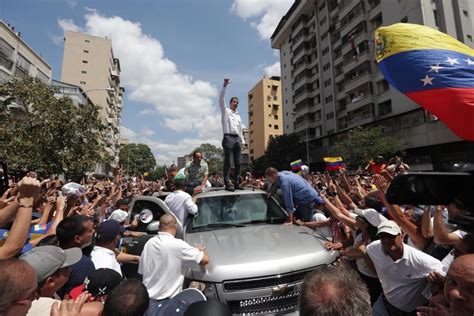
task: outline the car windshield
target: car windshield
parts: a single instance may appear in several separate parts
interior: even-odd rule
[[[240,227],[247,224],[266,223],[282,223],[287,219],[287,215],[277,203],[273,199],[265,194],[235,194],[231,195],[226,195],[200,198],[197,204],[199,209],[190,226],[188,224],[188,230],[194,230],[202,228],[231,227]]]

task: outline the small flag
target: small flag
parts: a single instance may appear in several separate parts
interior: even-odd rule
[[[343,161],[342,157],[324,157],[323,159],[325,163],[325,169],[328,171],[337,171],[341,169],[345,168],[345,164]]]
[[[302,159],[298,159],[298,160],[291,162],[290,165],[292,172],[299,174],[301,174]]]
[[[404,23],[398,23],[390,26],[378,28],[375,33],[375,43],[376,59],[386,80],[395,88],[445,123],[456,135],[466,140],[474,141],[474,124],[472,124],[474,115],[474,50],[446,34],[426,26]]]
[[[145,177],[149,175],[149,172],[145,172],[143,175],[144,177],[145,175]]]

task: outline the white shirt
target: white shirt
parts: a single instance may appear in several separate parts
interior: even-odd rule
[[[367,264],[366,260],[363,258],[356,258],[356,263],[358,271],[363,274],[369,277],[373,278],[377,278],[377,275],[371,270]],[[359,244],[363,242],[363,240],[362,233],[358,233],[355,238],[354,241],[354,246]]]
[[[148,291],[150,299],[160,300],[172,297],[181,291],[186,270],[190,265],[196,265],[202,260],[204,253],[193,247],[184,241],[176,238],[169,233],[159,232],[158,235],[152,238],[146,243],[139,262],[138,273],[143,274],[143,283]]]
[[[121,267],[118,261],[117,261],[115,253],[112,250],[102,247],[95,245],[91,253],[91,259],[96,269],[105,268],[112,269],[116,271],[121,275],[122,275]]]
[[[314,228],[315,231],[330,241],[331,240],[332,240],[333,235],[332,228],[329,224],[329,226],[318,227]],[[322,221],[326,221],[327,219],[327,217],[323,214],[319,212],[315,212],[317,213],[313,214],[312,221],[320,222]]]
[[[165,203],[178,219],[183,226],[188,215],[188,214],[195,215],[198,211],[198,207],[193,201],[191,195],[181,190],[177,190],[165,197]]]
[[[367,248],[367,253],[374,264],[382,286],[384,294],[390,304],[403,311],[410,312],[416,309],[416,307],[425,303],[426,299],[422,296],[422,292],[427,283],[427,276],[431,271],[442,272],[442,266],[439,260],[408,245],[404,244],[402,258],[394,262],[390,256],[386,254],[382,247],[380,239],[371,243]]]
[[[39,299],[32,301],[32,304],[30,308],[27,313],[27,316],[47,316],[51,315],[51,311],[52,305],[56,302],[61,303],[61,300],[53,299],[55,298],[44,297],[40,297]]]
[[[219,104],[221,111],[221,122],[224,135],[225,134],[234,134],[239,136],[242,144],[245,144],[245,140],[243,136],[242,129],[242,121],[240,116],[238,112],[225,107],[224,97],[225,95],[226,87],[222,87],[220,94],[219,100]]]

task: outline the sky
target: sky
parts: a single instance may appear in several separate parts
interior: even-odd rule
[[[97,1],[77,0],[0,0],[0,18],[13,26],[22,34],[22,38],[52,66],[54,79],[60,79],[63,50],[64,46],[63,37],[65,30],[77,31],[112,39],[114,53],[121,63],[121,83],[126,89],[121,126],[121,136],[132,142],[148,144],[154,154],[158,165],[170,164],[180,156],[187,154],[202,143],[209,143],[220,146],[222,135],[218,105],[218,94],[224,78],[231,78],[231,84],[227,90],[227,101],[232,95],[240,98],[240,104],[238,110],[246,127],[248,123],[247,92],[264,76],[279,75],[279,53],[271,48],[270,37],[282,17],[292,5],[293,0],[106,0]]]

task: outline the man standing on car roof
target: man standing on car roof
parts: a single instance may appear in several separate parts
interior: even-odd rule
[[[278,172],[275,168],[270,167],[266,169],[265,174],[267,180],[281,190],[282,192],[285,208],[289,215],[287,223],[292,223],[295,215],[304,222],[311,221],[315,204],[325,204],[312,185],[300,176],[289,171]]]
[[[229,108],[226,108],[224,99],[226,88],[229,83],[229,79],[224,79],[223,87],[220,93],[219,102],[221,113],[221,122],[224,134],[222,144],[224,151],[224,164],[223,168],[225,189],[229,191],[239,190],[242,189],[239,184],[241,163],[241,150],[245,142],[242,131],[242,121],[237,109],[239,102],[238,97],[231,97],[229,104]],[[230,166],[230,156],[232,152],[234,163],[234,186],[232,186],[229,180]]]

